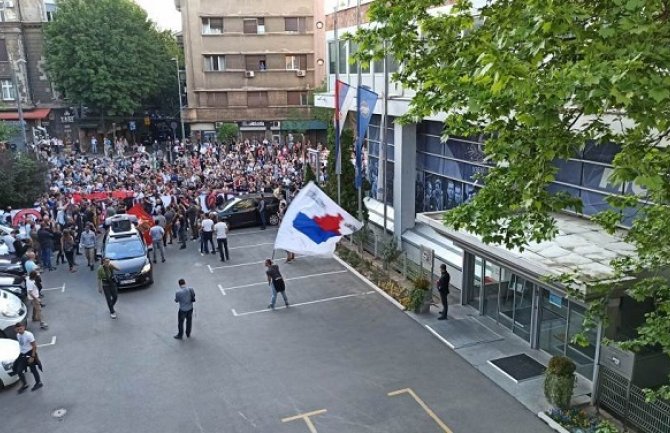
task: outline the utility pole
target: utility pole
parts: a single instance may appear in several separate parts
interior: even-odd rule
[[[334,93],[335,99],[335,133],[336,155],[337,196],[338,205],[341,205],[341,174],[342,154],[340,138],[339,97],[338,87],[339,77],[340,55],[338,32],[338,6],[336,2],[334,9],[334,34],[336,58],[335,73],[335,89]]]
[[[179,61],[177,57],[173,58],[176,64],[176,69],[178,86],[179,98],[179,110],[181,128],[182,140],[183,142],[186,138],[185,133],[185,127],[183,115],[183,110],[182,91],[180,74]]]
[[[358,110],[361,110],[361,103],[360,99],[361,95],[360,89],[362,88],[362,71],[361,69],[362,65],[359,58],[357,61],[357,88],[359,89],[357,93],[357,102]],[[358,189],[358,217],[359,221],[363,221],[362,198],[362,182]],[[358,0],[356,12],[357,16],[357,33],[360,32],[361,22],[361,0]],[[363,149],[362,142],[362,137],[355,138],[362,144],[355,150],[361,155],[357,155],[358,161],[360,161],[360,170],[363,171],[362,163],[363,159],[362,150]],[[357,119],[361,119],[360,112]],[[360,128],[358,124],[356,129],[359,129],[360,134]]]

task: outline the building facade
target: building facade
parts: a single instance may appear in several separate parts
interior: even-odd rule
[[[310,105],[311,94],[320,83],[316,72],[323,64],[323,59],[318,66],[315,54],[315,0],[297,0],[283,3],[270,0],[260,0],[252,2],[225,2],[214,0],[175,0],[175,5],[182,15],[188,107],[184,108],[184,117],[195,137],[204,139],[214,134],[219,122],[231,122],[239,124],[242,136],[282,140],[282,122],[311,119]]]

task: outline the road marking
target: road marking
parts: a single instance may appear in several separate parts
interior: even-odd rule
[[[52,342],[48,343],[38,344],[37,347],[42,347],[51,346],[56,344],[56,340],[57,340],[56,336],[52,336],[51,341]]]
[[[339,274],[344,273],[348,273],[348,270],[339,270],[335,271],[313,274],[283,279],[286,281],[292,281],[304,279],[321,276]],[[264,282],[253,283],[242,285],[223,288],[220,283],[218,286],[221,292],[225,295],[227,290],[232,290],[262,285],[266,285],[269,283],[266,281],[262,281]]]
[[[424,325],[430,332],[445,344],[454,351],[455,348],[456,347],[447,340],[436,332],[433,328],[428,325]]]
[[[212,271],[216,269],[231,268],[245,266],[261,264],[265,262],[265,260],[262,261],[245,263],[233,265],[216,266],[212,266],[208,265],[209,269],[210,267],[210,272],[214,273]]]
[[[65,290],[65,284],[61,285],[63,286],[58,287],[42,289],[42,291],[47,291],[60,290],[62,292],[66,291]]]
[[[294,304],[290,304],[290,308],[301,306],[327,302],[337,300],[354,297],[360,297],[375,293],[375,291],[368,291],[368,292],[353,294],[339,296],[312,301]],[[230,309],[235,317],[238,317],[261,313],[273,311],[272,309],[268,308],[266,309],[247,312],[239,313],[234,309]]]
[[[213,273],[213,271],[212,267],[208,264],[207,266],[209,270],[210,273]]]
[[[453,433],[451,429],[433,412],[430,408],[413,390],[409,388],[403,389],[388,393],[388,396],[395,396],[406,393],[411,395],[414,399],[422,408],[438,425],[445,433]]]
[[[238,236],[254,234],[263,234],[263,232],[267,232],[274,231],[278,230],[278,226],[277,228],[273,228],[267,229],[264,231],[260,230],[260,229],[256,231],[250,231],[242,233],[230,233],[226,236]]]
[[[300,419],[304,420],[310,432],[311,433],[318,433],[315,427],[310,418],[312,416],[321,415],[327,412],[326,408],[321,410],[319,410],[307,413],[285,418],[282,419],[282,422],[285,423],[295,421]]]
[[[261,246],[274,245],[274,242],[270,242],[268,243],[263,243],[248,245],[237,246],[235,247],[229,248],[229,250],[234,250],[246,248],[258,247]]]

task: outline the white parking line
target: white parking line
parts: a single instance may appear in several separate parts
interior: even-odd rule
[[[51,341],[50,343],[38,344],[37,347],[40,347],[51,346],[56,344],[56,336],[52,336]]]
[[[345,295],[312,301],[302,303],[294,304],[290,304],[290,308],[327,302],[337,300],[354,297],[360,297],[375,293],[375,291],[369,291],[362,293]],[[230,309],[235,317],[238,317],[261,313],[273,311],[272,309],[266,309],[254,311],[239,313],[234,309]]]
[[[283,279],[286,281],[291,281],[304,279],[321,276],[339,274],[344,273],[348,273],[348,270],[344,269],[346,270],[341,270],[307,275]],[[218,285],[221,292],[225,295],[227,290],[232,290],[262,285],[268,285],[267,281],[262,281],[264,282],[253,283],[242,285],[223,288],[220,284]]]
[[[65,284],[61,285],[63,286],[58,287],[42,289],[42,291],[47,291],[60,290],[62,292],[66,291],[65,290]]]
[[[255,262],[244,263],[240,264],[232,265],[216,266],[212,266],[208,265],[209,269],[210,267],[210,272],[214,273],[212,271],[216,269],[231,268],[245,266],[261,264],[265,262],[264,259],[263,261]]]
[[[263,234],[264,232],[275,231],[279,229],[277,228],[271,228],[264,231],[263,231],[259,229],[258,231],[250,231],[242,233],[229,233],[228,236],[238,236],[254,234]]]
[[[270,242],[268,243],[263,243],[248,245],[237,246],[235,247],[229,248],[229,250],[235,250],[239,249],[256,247],[270,245],[274,245],[274,242]]]

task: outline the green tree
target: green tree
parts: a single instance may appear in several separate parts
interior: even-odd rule
[[[170,94],[176,94],[176,75],[174,63],[171,59],[176,55],[176,43],[169,43],[167,35],[158,31],[143,9],[130,0],[59,0],[59,11],[54,20],[45,26],[46,64],[49,75],[59,91],[74,104],[82,104],[99,111],[104,124],[104,114],[127,115],[136,112],[145,101],[160,94],[170,81],[175,84]]]
[[[341,174],[341,207],[358,219],[358,192],[355,186],[355,167],[351,160],[354,140],[353,131],[345,128],[342,132],[340,142],[342,155]],[[336,203],[338,195],[336,168],[336,153],[333,145],[328,157],[326,171],[328,175],[324,190]],[[367,209],[363,205],[363,221],[367,221],[368,215]]]
[[[232,141],[238,137],[239,131],[237,124],[233,123],[222,123],[217,130],[217,136],[218,140],[222,143],[227,143]]]
[[[39,161],[32,155],[24,153],[15,153],[8,150],[0,151],[0,192],[0,207],[4,207],[11,206],[15,208],[27,207],[31,207],[38,198],[47,191],[47,179],[48,167],[43,161]]]
[[[637,256],[614,260],[617,277],[638,276],[644,270],[647,277],[639,279],[627,292],[636,299],[653,299],[654,311],[649,314],[628,347],[659,346],[670,355],[670,285],[666,277],[670,262],[670,152],[665,141],[670,132],[670,4],[666,1],[618,0],[561,0],[547,1],[503,0],[492,2],[475,12],[471,1],[457,0],[449,12],[431,15],[429,8],[443,5],[443,0],[376,0],[369,9],[369,18],[381,25],[362,32],[356,38],[362,45],[361,56],[382,58],[385,40],[391,55],[404,64],[394,78],[416,92],[405,121],[414,121],[436,112],[446,113],[445,134],[465,136],[485,135],[485,154],[491,166],[484,178],[484,185],[473,201],[446,214],[446,224],[479,233],[486,242],[521,248],[529,241],[551,240],[557,232],[552,213],[567,209],[581,211],[581,200],[564,194],[551,194],[547,186],[556,178],[556,161],[572,158],[590,142],[597,146],[613,143],[619,146],[609,183],[635,185],[622,195],[606,199],[615,208],[594,218],[612,232],[625,213],[637,211],[637,218],[624,238],[636,247]],[[618,289],[617,284],[593,284],[591,288],[603,296],[590,311],[603,319],[607,298]],[[670,396],[670,389],[664,388],[665,396]]]

